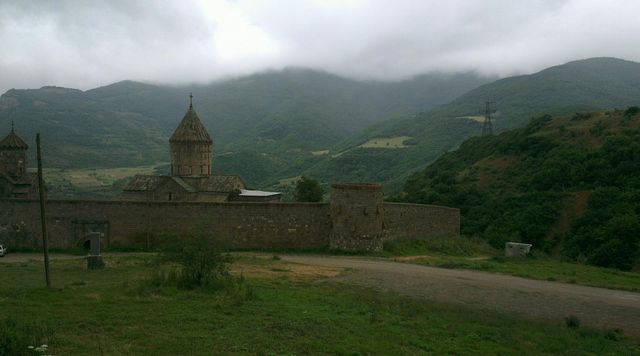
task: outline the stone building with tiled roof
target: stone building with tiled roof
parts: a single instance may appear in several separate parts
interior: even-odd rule
[[[12,124],[11,132],[5,138],[0,141],[0,197],[7,198],[20,198],[29,199],[37,197],[37,175],[34,173],[30,173],[26,171],[28,145],[17,135]]]
[[[279,201],[281,194],[274,192],[266,192],[247,190],[244,182],[239,175],[211,175],[212,157],[212,139],[190,103],[189,107],[180,123],[170,138],[170,148],[171,162],[170,175],[164,176],[136,175],[125,187],[119,199],[141,201],[179,201],[202,202],[224,202],[237,200],[244,201]]]

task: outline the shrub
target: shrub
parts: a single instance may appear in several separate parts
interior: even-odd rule
[[[580,320],[575,315],[571,315],[567,317],[565,317],[565,322],[567,327],[574,329],[577,329],[580,325]]]
[[[632,106],[625,110],[624,116],[629,117],[636,115],[636,114],[640,113],[640,107],[636,106]]]
[[[605,239],[602,239],[602,243],[596,248],[588,258],[588,262],[599,266],[614,267],[623,270],[630,270],[633,266],[639,254],[638,247],[640,232],[640,222],[635,214],[626,214],[611,218],[603,227]]]
[[[295,200],[299,202],[318,202],[322,201],[323,196],[324,192],[318,181],[303,176],[296,184],[294,195]]]
[[[611,267],[626,270],[632,269],[640,256],[640,218],[636,212],[638,208],[637,201],[637,191],[631,190],[624,192],[614,188],[600,188],[595,190],[589,198],[588,209],[586,213],[574,223],[572,230],[566,239],[564,249],[565,254],[574,259],[583,258],[587,263],[603,267]]]
[[[200,287],[212,287],[216,289],[223,287],[231,278],[229,271],[230,264],[233,260],[232,256],[228,254],[222,242],[213,236],[205,234],[186,235],[175,238],[166,238],[165,246],[159,256],[161,263],[177,266],[177,270],[173,271],[156,272],[155,281],[159,284],[176,282],[179,287],[189,289]]]
[[[623,339],[624,338],[623,331],[620,329],[616,329],[618,328],[614,329],[611,329],[606,331],[605,334],[605,339],[611,340],[614,341],[619,341]]]
[[[592,117],[593,115],[593,113],[576,112],[571,118],[572,121],[577,121],[586,120]]]

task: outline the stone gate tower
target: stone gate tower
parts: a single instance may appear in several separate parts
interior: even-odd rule
[[[198,117],[194,109],[191,101],[188,109],[181,122],[174,132],[170,139],[171,163],[171,176],[211,176],[212,152],[212,139]],[[192,101],[192,94],[190,98]]]
[[[331,192],[330,212],[332,228],[330,236],[330,248],[347,251],[360,251],[379,252],[383,251],[384,233],[384,212],[383,193],[379,184],[359,183],[351,183],[347,184],[333,184]]]
[[[11,177],[20,177],[26,175],[26,162],[28,145],[16,134],[12,124],[11,131],[0,143],[0,173],[4,173]]]

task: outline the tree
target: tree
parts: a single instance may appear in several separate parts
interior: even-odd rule
[[[324,192],[318,181],[303,176],[300,180],[297,181],[295,189],[294,196],[295,201],[302,202],[318,202],[322,201],[323,196]]]

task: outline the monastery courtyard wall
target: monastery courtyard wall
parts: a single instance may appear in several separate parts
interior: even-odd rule
[[[281,248],[304,249],[329,247],[333,229],[331,214],[331,203],[210,203],[49,200],[46,207],[50,248],[66,248],[82,246],[86,241],[88,232],[97,231],[104,233],[103,243],[105,248],[116,247],[124,248],[153,247],[158,244],[160,236],[170,234],[213,234],[225,240],[231,248],[242,249]],[[400,237],[418,238],[439,235],[458,235],[460,230],[460,214],[458,209],[429,205],[384,203],[382,215],[385,240]],[[39,206],[38,200],[0,200],[0,240],[11,248],[22,247],[36,247],[41,245]],[[347,209],[352,214],[371,214],[367,210],[357,208]],[[349,221],[349,217],[342,216],[340,221]],[[354,221],[362,218],[354,215]]]

